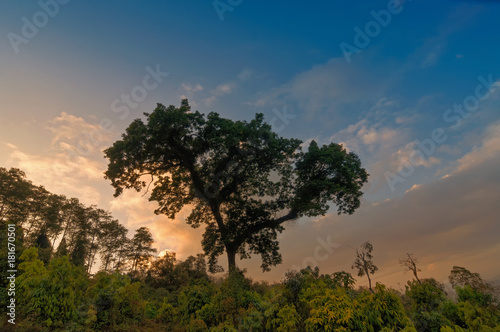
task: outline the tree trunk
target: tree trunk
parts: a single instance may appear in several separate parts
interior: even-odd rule
[[[419,278],[418,279],[417,272],[415,271],[413,271],[416,279],[419,284],[422,284]]]
[[[372,289],[371,283],[371,279],[369,275],[369,271],[366,271],[366,274],[368,278],[369,284],[369,290],[373,293],[374,293]]]
[[[236,250],[228,249],[226,248],[228,259],[228,271],[230,272],[236,268],[236,264],[235,260],[236,254]]]
[[[67,231],[72,221],[72,217],[70,216],[67,221],[65,227],[61,240],[65,238]],[[54,242],[53,247],[55,243],[55,239]]]

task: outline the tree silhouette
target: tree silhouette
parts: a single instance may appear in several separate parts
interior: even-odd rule
[[[419,278],[417,273],[421,271],[419,268],[417,268],[418,259],[417,259],[413,257],[415,255],[408,253],[407,252],[407,257],[403,258],[405,259],[400,259],[399,263],[404,267],[405,267],[406,271],[412,271],[418,283],[421,284],[421,282]]]
[[[479,273],[474,273],[463,267],[457,266],[453,266],[449,276],[449,281],[451,285],[455,288],[460,287],[470,286],[473,290],[478,291],[490,293],[494,291],[493,287],[490,284],[483,280]]]
[[[157,251],[156,249],[152,248],[153,240],[152,235],[150,231],[147,227],[142,227],[137,229],[135,234],[131,241],[129,257],[131,259],[132,263],[131,271],[135,272],[139,266],[144,266],[148,262],[151,257],[153,253]]]
[[[363,243],[361,247],[361,252],[357,247],[356,252],[356,259],[353,265],[352,264],[352,269],[358,269],[358,276],[362,277],[362,276],[366,275],[368,279],[369,283],[369,290],[373,293],[371,282],[370,274],[374,274],[378,269],[378,267],[374,265],[373,260],[372,262],[373,257],[371,253],[372,253],[373,249],[373,245],[369,241]]]
[[[102,264],[101,268],[105,271],[112,270],[113,265],[115,264],[119,258],[119,254],[121,246],[129,241],[126,236],[128,230],[116,220],[112,220],[106,223],[102,227],[102,232],[100,242],[100,255]]]
[[[124,189],[131,188],[140,191],[153,185],[150,200],[158,202],[159,206],[155,212],[164,214],[173,219],[182,208],[189,205],[192,209],[187,221],[193,228],[206,224],[202,244],[211,272],[223,270],[217,263],[218,257],[226,250],[230,269],[236,266],[235,257],[249,258],[251,254],[261,254],[263,271],[281,262],[277,234],[283,231],[285,222],[304,216],[324,215],[332,201],[337,207],[338,213],[353,213],[360,205],[361,188],[368,176],[359,159],[353,152],[348,153],[341,145],[333,143],[319,147],[315,141],[311,142],[307,152],[301,152],[301,140],[282,138],[272,131],[270,125],[264,123],[262,114],[258,114],[250,122],[225,119],[212,112],[206,117],[197,111],[192,112],[187,100],[183,99],[180,107],[158,105],[151,114],[145,113],[146,123],[139,119],[133,121],[119,140],[104,152],[110,163],[105,174],[115,189],[115,196],[119,196]]]
[[[46,264],[47,266],[50,261],[52,254],[52,247],[50,242],[45,231],[42,231],[35,241],[33,245],[39,249],[39,259],[44,262],[45,266]]]

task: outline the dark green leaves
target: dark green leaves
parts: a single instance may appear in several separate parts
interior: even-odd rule
[[[151,114],[145,113],[146,120],[136,119],[127,129],[122,138],[105,151],[109,162],[106,178],[110,179],[115,189],[115,196],[119,196],[126,187],[139,191],[152,186],[151,200],[158,202],[159,207],[155,212],[174,218],[184,207],[189,206],[193,211],[186,221],[194,227],[206,224],[206,231],[202,242],[211,270],[216,270],[217,257],[227,250],[230,264],[237,251],[243,259],[249,257],[252,252],[262,257],[264,271],[281,262],[276,234],[283,230],[282,223],[304,215],[313,216],[324,214],[328,209],[331,202],[337,205],[338,213],[352,213],[360,206],[361,187],[367,180],[367,174],[356,155],[345,151],[342,146],[334,143],[320,147],[313,140],[307,153],[301,152],[301,140],[279,137],[265,121],[263,114],[258,114],[249,122],[226,119],[213,112],[205,116],[198,112],[192,112],[187,100],[183,100],[180,107],[158,105]]]

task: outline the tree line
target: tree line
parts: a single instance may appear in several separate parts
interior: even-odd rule
[[[68,255],[70,262],[77,266],[82,266],[87,273],[93,271],[95,262],[100,258],[101,265],[98,270],[109,271],[119,270],[124,272],[141,270],[147,266],[150,259],[156,251],[152,246],[154,241],[148,228],[142,227],[136,230],[132,238],[127,237],[128,231],[119,221],[113,218],[110,212],[93,205],[87,206],[83,204],[76,198],[68,198],[63,195],[53,194],[43,187],[35,185],[27,179],[25,173],[19,169],[14,168],[8,169],[0,167],[0,221],[3,229],[1,236],[4,244],[8,224],[15,224],[17,231],[16,238],[19,247],[37,247],[39,259],[46,264],[53,258]],[[5,260],[7,255],[2,255],[0,259]],[[1,250],[5,250],[7,245],[3,246]]]
[[[103,270],[92,277],[83,268],[70,262],[68,255],[52,258],[47,265],[38,258],[39,248],[31,247],[23,250],[18,281],[18,310],[17,331],[175,331],[180,332],[207,331],[343,331],[362,332],[385,331],[428,332],[500,331],[500,313],[498,297],[480,275],[458,266],[453,267],[449,279],[457,295],[451,298],[441,283],[432,278],[410,279],[402,293],[377,282],[373,289],[355,288],[356,279],[348,272],[342,271],[322,275],[317,267],[288,272],[279,283],[257,282],[245,277],[245,271],[235,269],[220,279],[207,275],[203,254],[180,262],[173,253],[155,258],[147,269],[136,273],[107,272]]]

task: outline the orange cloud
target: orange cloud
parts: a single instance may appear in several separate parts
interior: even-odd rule
[[[164,215],[155,215],[154,211],[157,207],[157,203],[149,201],[147,197],[132,190],[127,190],[120,196],[110,201],[111,211],[115,214],[121,214],[125,216],[125,219],[121,221],[130,231],[130,235],[134,235],[132,231],[142,226],[149,227],[153,235],[155,241],[155,245],[159,252],[167,248],[176,253],[178,259],[183,259],[190,255],[195,255],[202,252],[201,243],[203,228],[195,229],[186,224],[185,220],[190,212],[190,207],[188,206],[179,212],[175,219],[170,219]]]

